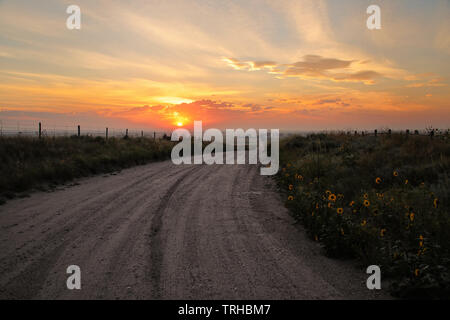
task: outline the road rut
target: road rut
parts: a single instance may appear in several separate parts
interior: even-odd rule
[[[332,260],[324,256],[319,245],[308,239],[303,229],[294,223],[283,204],[271,178],[260,175],[257,165],[173,165],[169,160],[124,170],[116,174],[80,179],[76,185],[64,186],[53,192],[36,192],[28,198],[11,200],[0,208],[0,298],[7,299],[372,299],[389,297],[382,291],[369,291],[365,285],[367,274],[351,262]],[[66,285],[68,265],[78,265],[81,269],[81,290],[68,290]]]

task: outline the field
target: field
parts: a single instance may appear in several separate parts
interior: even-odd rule
[[[161,139],[156,140],[145,138],[111,138],[107,140],[101,137],[81,136],[46,138],[39,139],[31,137],[0,137],[0,204],[17,196],[24,197],[31,188],[47,188],[80,177],[109,172],[132,166],[169,158],[172,146],[171,142]]]
[[[370,265],[380,265],[383,279],[389,279],[391,293],[397,296],[412,298],[417,297],[446,298],[450,297],[450,182],[449,178],[450,158],[450,141],[447,135],[433,137],[393,133],[379,136],[359,136],[344,134],[316,134],[305,137],[294,136],[281,140],[280,151],[281,169],[277,177],[279,186],[294,217],[306,227],[310,238],[321,243],[328,255],[338,258],[357,258],[364,269]]]
[[[392,295],[404,298],[450,298],[450,178],[450,141],[447,135],[426,136],[395,133],[366,136],[335,133],[285,137],[280,144],[280,169],[276,179],[288,209],[296,220],[304,225],[310,238],[321,244],[328,256],[341,259],[356,259],[364,270],[370,265],[380,265],[384,284],[389,284]],[[242,197],[266,194],[256,168],[236,166],[204,167],[176,166],[168,162],[140,171],[132,171],[107,181],[101,177],[94,178],[78,188],[67,188],[63,197],[49,194],[38,211],[52,219],[58,218],[53,212],[65,212],[70,218],[72,205],[63,207],[70,198],[78,220],[83,221],[82,213],[91,211],[76,207],[97,208],[98,214],[115,212],[119,217],[130,212],[139,216],[129,227],[129,234],[145,236],[137,222],[149,216],[142,214],[154,210],[156,225],[164,211],[171,207],[182,206],[169,212],[179,213],[189,202],[193,204],[185,214],[195,212],[205,217],[211,214],[210,204],[216,200],[205,191],[217,186],[215,194],[221,197],[233,189],[235,198],[226,200],[232,204]],[[86,136],[39,138],[23,137],[0,138],[0,203],[18,196],[23,198],[33,189],[47,189],[76,178],[115,171],[124,168],[169,158],[173,144],[165,139],[131,138],[105,138]],[[15,213],[35,209],[37,198],[31,198],[3,206],[10,214],[3,219],[20,219]],[[286,209],[273,198],[249,199],[255,216],[261,213],[259,208],[274,206],[268,212],[279,212]],[[298,261],[282,267],[291,269],[291,278],[301,268],[309,269],[304,264],[306,258],[303,251],[294,250],[283,257],[291,261]],[[201,188],[190,201],[168,201],[185,179],[190,189]],[[92,196],[90,190],[107,190],[114,189],[97,195],[98,206],[85,201]],[[279,233],[294,238],[300,246],[300,241],[292,228],[284,226],[291,231]],[[259,260],[263,251],[253,250],[249,263]],[[213,171],[217,180],[206,183],[196,183],[205,177],[211,180]],[[251,190],[253,181],[259,181],[260,187],[257,192]],[[238,192],[235,183],[247,181]],[[206,207],[201,210],[196,204],[203,200]],[[332,289],[314,288],[324,294]],[[254,235],[253,231],[247,234],[252,241],[256,241]],[[303,291],[297,288],[294,296],[301,296]],[[227,208],[216,209],[219,217]],[[20,224],[10,222],[10,226],[25,227]],[[350,279],[355,275],[344,275],[342,279]],[[227,226],[218,225],[218,233]],[[298,283],[306,281],[299,274]],[[44,229],[38,222],[28,221]],[[141,201],[151,196],[146,204]],[[291,239],[285,242],[294,246]],[[276,274],[278,270],[274,269],[269,273]],[[36,237],[42,231],[37,228]],[[246,201],[241,207],[248,208]],[[229,245],[218,243],[218,247]],[[11,271],[17,267],[12,263]],[[210,223],[216,225],[214,218]]]

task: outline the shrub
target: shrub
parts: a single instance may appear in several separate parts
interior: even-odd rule
[[[13,197],[17,193],[38,187],[45,183],[54,184],[66,182],[78,177],[108,172],[135,165],[169,158],[172,146],[171,142],[164,140],[153,141],[153,139],[137,138],[122,139],[111,138],[106,141],[103,137],[73,136],[69,137],[45,138],[40,139],[29,137],[0,137],[0,199],[3,199],[0,203],[4,203],[4,199]]]
[[[277,177],[280,189],[286,197],[286,204],[296,218],[303,223],[310,237],[322,243],[328,255],[335,257],[356,257],[366,265],[375,264],[380,266],[384,274],[392,279],[392,293],[402,297],[421,297],[444,298],[450,296],[450,248],[449,183],[450,144],[446,137],[431,139],[427,137],[393,134],[389,137],[330,135],[293,136],[283,140],[280,146],[281,169]]]

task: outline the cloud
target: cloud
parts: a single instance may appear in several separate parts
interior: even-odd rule
[[[445,78],[437,76],[435,73],[423,73],[421,74],[417,74],[406,77],[405,76],[405,80],[410,81],[415,81],[415,83],[412,83],[405,86],[408,88],[412,88],[433,87],[444,87],[448,85],[445,82]]]
[[[342,100],[341,98],[336,98],[334,99],[321,99],[314,103],[312,104],[317,105],[329,105],[327,104],[338,105],[343,107],[347,107],[351,105],[350,104],[343,101]]]
[[[244,70],[249,68],[249,65],[245,62],[240,62],[239,60],[232,58],[223,58],[223,62],[224,60],[228,65],[236,70]]]
[[[158,112],[167,109],[167,106],[159,105],[152,106],[146,105],[139,107],[134,107],[127,110],[117,111],[119,112],[114,112],[114,115],[120,116],[124,116],[124,115],[128,116],[137,115],[141,115],[145,113]]]
[[[276,62],[270,61],[252,61],[248,63],[251,65],[251,70],[260,70],[264,68],[271,69],[276,66]]]
[[[320,56],[316,55],[307,55],[303,57],[303,61],[300,61],[287,66],[289,67],[284,71],[285,75],[295,76],[296,75],[321,76],[325,75],[327,71],[334,69],[340,69],[349,67],[351,65],[352,61],[341,60],[332,58],[324,58]]]
[[[405,87],[410,88],[415,88],[432,87],[444,87],[448,85],[444,83],[437,83],[427,82],[425,83],[418,83],[410,84]]]
[[[200,120],[204,121],[206,125],[219,124],[229,121],[237,121],[243,119],[248,119],[244,116],[255,117],[262,117],[268,113],[272,113],[276,114],[278,110],[272,106],[265,106],[254,103],[239,103],[206,99],[202,99],[190,103],[170,104],[165,106],[159,105],[151,106],[147,105],[129,108],[121,111],[107,110],[101,113],[102,116],[112,118],[121,118],[136,123],[145,123],[157,118],[161,126],[169,127],[178,122],[189,124],[196,120]]]
[[[348,81],[355,82],[362,82],[366,84],[373,84],[375,78],[382,77],[381,73],[371,70],[351,70],[354,60],[345,60],[334,58],[327,58],[317,55],[304,55],[301,61],[289,64],[278,64],[272,61],[243,61],[233,58],[223,58],[224,61],[235,70],[244,70],[251,71],[264,69],[268,69],[268,73],[276,74],[278,78],[294,77],[312,79],[322,79],[340,82]]]
[[[319,105],[320,105],[332,103],[337,103],[341,101],[340,97],[335,99],[321,99],[314,104]]]
[[[427,78],[436,76],[436,74],[431,72],[427,72],[429,73],[425,73],[415,74],[409,75],[404,77],[404,80],[411,81],[415,81],[425,79]]]
[[[242,61],[242,62],[237,59],[233,58],[223,58],[223,62],[224,61],[235,70],[244,70],[253,71],[260,70],[265,68],[269,69],[273,69],[276,65],[276,62],[272,61]]]
[[[382,77],[383,76],[379,73],[374,71],[369,70],[367,71],[361,71],[351,74],[340,74],[334,75],[333,79],[337,81],[360,81],[365,83],[366,84],[372,84],[374,83],[374,79],[378,77]]]
[[[248,108],[252,111],[255,112],[259,111],[263,109],[260,105],[256,104],[252,104],[252,103],[250,104],[246,104],[242,107]]]
[[[185,108],[183,107],[193,108],[207,110],[205,109],[214,110],[227,110],[234,109],[235,105],[231,103],[227,102],[217,102],[212,100],[207,99],[201,100],[200,100],[189,103],[184,103],[173,106],[177,109],[180,108]]]

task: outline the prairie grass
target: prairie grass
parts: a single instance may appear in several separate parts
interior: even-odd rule
[[[101,137],[79,136],[67,137],[45,138],[40,139],[29,137],[0,137],[0,203],[4,203],[6,199],[22,195],[30,189],[47,185],[55,185],[69,181],[75,178],[114,171],[120,169],[149,162],[170,158],[172,143],[165,140],[156,140],[145,138],[111,138],[107,140]]]
[[[321,243],[329,256],[341,258],[357,258],[363,266],[377,265],[381,267],[382,277],[391,279],[391,293],[401,297],[450,298],[450,182],[449,178],[450,160],[450,141],[447,135],[431,137],[394,133],[386,136],[353,136],[342,134],[316,134],[305,137],[297,136],[289,137],[281,141],[280,148],[281,169],[277,177],[279,186],[285,197],[287,206],[295,217],[305,226],[311,238]]]

